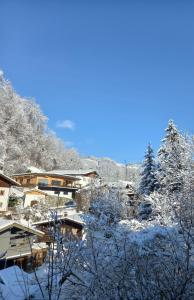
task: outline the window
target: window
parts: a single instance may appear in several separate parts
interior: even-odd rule
[[[43,186],[47,186],[48,184],[48,179],[39,179],[38,181],[38,185]]]
[[[61,185],[61,181],[55,180],[53,180],[51,181],[52,185],[59,186]]]
[[[63,194],[66,195],[69,193],[66,191],[64,191]]]
[[[0,190],[0,196],[3,196],[5,192],[4,190]]]
[[[30,179],[27,179],[26,182],[28,184],[30,184]]]
[[[72,181],[68,180],[66,182],[66,186],[71,186],[72,185]]]

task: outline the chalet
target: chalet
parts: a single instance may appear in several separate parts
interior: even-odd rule
[[[47,172],[27,173],[17,174],[13,175],[13,179],[24,188],[24,191],[31,189],[37,189],[42,191],[51,196],[58,196],[71,199],[75,197],[75,193],[81,186],[79,183],[78,178],[74,176],[59,174],[52,171],[53,172]]]
[[[41,190],[36,188],[27,190],[24,192],[25,196],[24,203],[24,207],[32,206],[39,203],[41,201],[46,199],[46,197],[48,194]]]
[[[42,257],[46,255],[46,247],[42,244],[39,248],[40,251],[36,251],[36,242],[39,238],[44,236],[44,233],[32,227],[22,223],[18,222],[12,220],[0,219],[0,240],[1,238],[0,247],[0,268],[3,268],[5,265],[8,266],[15,264],[18,264],[29,261],[29,259],[37,253],[39,254],[41,252]]]
[[[54,240],[54,229],[56,225],[60,225],[60,231],[64,238],[71,239],[82,239],[83,235],[84,225],[84,223],[80,218],[78,214],[74,214],[76,215],[71,215],[64,217],[59,218],[56,220],[44,220],[31,224],[34,226],[39,230],[40,230],[45,233],[45,235],[39,238],[40,242],[53,242]]]
[[[53,170],[52,172],[56,174],[59,174],[68,176],[72,176],[77,178],[79,185],[80,183],[82,188],[83,187],[92,183],[95,178],[99,178],[99,177],[98,173],[94,170],[91,169],[87,170],[83,170],[79,169],[81,170]]]
[[[126,186],[126,193],[130,200],[134,200],[133,199],[135,195],[135,191],[134,188],[132,184],[128,183]]]
[[[20,183],[15,181],[15,180],[7,176],[2,173],[0,173],[0,212],[4,212],[7,211],[9,202],[9,198],[11,195],[14,187],[20,186]]]

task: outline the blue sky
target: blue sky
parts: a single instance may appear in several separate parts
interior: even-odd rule
[[[110,157],[121,162],[137,162],[142,160],[146,145],[150,140],[156,151],[164,134],[164,130],[170,118],[174,119],[180,129],[193,133],[194,93],[194,1],[164,0],[116,0],[76,0],[13,0],[0,0],[0,34],[1,38],[0,55],[0,68],[4,70],[5,77],[11,80],[17,92],[23,96],[35,98],[49,119],[49,127],[53,130],[70,145],[75,146],[82,155],[93,155],[101,157]]]

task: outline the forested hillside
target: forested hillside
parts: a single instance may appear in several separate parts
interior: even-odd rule
[[[124,164],[118,163],[113,160],[109,158],[103,158],[89,157],[87,158],[82,158],[82,162],[83,168],[87,169],[91,168],[97,170],[100,176],[109,181],[125,180],[132,181],[136,183],[138,182],[139,178],[139,174],[140,164]]]
[[[26,99],[19,95],[13,88],[11,83],[4,78],[2,70],[0,76],[0,155],[1,163],[3,164],[4,172],[8,174],[12,174],[16,172],[21,172],[26,171],[29,166],[40,168],[47,170],[58,169],[89,169],[91,168],[97,170],[99,174],[107,180],[115,181],[119,179],[124,180],[136,180],[138,175],[138,166],[129,166],[122,164],[118,164],[108,158],[97,158],[93,157],[87,158],[81,158],[78,152],[74,149],[66,148],[64,141],[58,138],[47,126],[47,118],[41,110],[40,106],[32,99]]]
[[[81,164],[79,156],[75,150],[65,148],[63,141],[56,137],[47,127],[47,117],[42,112],[38,104],[34,100],[23,98],[15,92],[10,82],[5,80],[1,71],[0,80],[0,146],[1,160],[4,165],[4,172],[9,174],[11,173],[23,171],[30,165],[48,170],[51,170],[55,168],[79,168]]]

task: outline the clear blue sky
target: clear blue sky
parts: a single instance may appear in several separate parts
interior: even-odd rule
[[[76,0],[0,0],[0,68],[5,72],[5,77],[11,80],[17,92],[24,96],[35,98],[40,105],[43,111],[49,118],[49,127],[70,144],[74,145],[82,155],[108,156],[119,161],[135,162],[142,160],[147,143],[151,141],[156,151],[163,134],[169,118],[174,119],[180,129],[193,133],[194,105],[194,0],[173,0],[116,0]],[[63,122],[67,120],[74,122]]]

